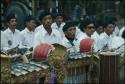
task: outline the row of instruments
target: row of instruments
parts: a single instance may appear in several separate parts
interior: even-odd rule
[[[101,52],[97,54],[95,54],[91,52],[87,53],[73,52],[67,54],[67,59],[62,60],[65,61],[64,68],[62,71],[61,68],[56,71],[54,71],[58,73],[54,73],[57,77],[61,77],[57,75],[62,74],[64,77],[62,82],[65,83],[113,83],[111,84],[117,83],[124,84],[125,75],[125,53],[120,54],[115,52]],[[15,83],[21,81],[25,81],[27,84],[30,80],[30,84],[31,83],[33,79],[35,81],[36,80],[38,81],[33,83],[38,83],[39,79],[42,77],[48,77],[48,81],[51,76],[51,72],[50,72],[52,68],[50,66],[52,65],[48,65],[48,63],[45,64],[40,61],[38,61],[30,60],[29,63],[24,63],[21,61],[13,61],[11,60],[16,58],[16,56],[11,57],[6,55],[7,54],[1,54],[1,70],[2,78],[1,83],[6,83],[9,81],[5,81],[10,78],[11,80],[8,82]],[[63,73],[66,72],[66,75],[63,75]],[[57,61],[53,60],[51,61],[55,61],[55,62]],[[57,65],[59,64],[57,63],[56,63]],[[61,65],[62,67],[64,66],[62,65]],[[120,74],[123,73],[122,75]],[[29,53],[28,55],[30,55]],[[34,79],[35,77],[35,80]],[[58,80],[57,81],[58,83]]]

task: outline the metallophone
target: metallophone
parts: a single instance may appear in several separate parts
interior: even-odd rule
[[[66,67],[68,73],[66,78],[64,79],[64,83],[88,83],[89,79],[88,80],[89,70],[90,65],[91,67],[92,61],[92,54],[90,53],[83,53],[77,52],[73,52],[68,54],[68,59]]]
[[[52,73],[48,70],[48,66],[56,75],[57,83],[96,83],[94,82],[99,83],[103,82],[104,79],[100,79],[105,77],[109,78],[109,74],[107,74],[107,70],[109,70],[109,72],[116,70],[116,72],[113,72],[114,77],[118,76],[118,82],[121,81],[122,81],[123,84],[125,77],[123,74],[125,70],[125,53],[115,54],[114,53],[109,55],[110,54],[106,51],[105,53],[101,52],[96,53],[92,52],[84,53],[78,52],[74,52],[70,53],[69,51],[67,54],[66,48],[63,46],[58,44],[54,44],[55,49],[54,51],[49,53],[47,57],[47,61],[48,65],[43,64],[40,62],[38,62],[30,60],[30,62],[28,63],[23,63],[20,61],[13,61],[11,60],[15,60],[16,56],[10,56],[5,54],[1,54],[1,73],[2,77],[1,83],[15,83],[19,82],[28,83],[38,83],[39,81],[38,79],[41,77],[48,77],[47,79],[51,78],[50,77],[50,73]],[[118,64],[115,63],[116,60],[113,57],[118,58]],[[109,66],[114,65],[111,67],[107,68],[106,62],[107,64],[108,62]],[[108,57],[106,58],[109,60],[105,60],[105,57]],[[110,74],[110,79],[115,80],[111,78],[111,75]],[[109,63],[109,61],[111,62],[112,60],[112,63]],[[102,71],[104,72],[106,73],[102,73]],[[109,59],[107,58],[111,58],[112,59]],[[116,74],[117,72],[117,76]],[[120,55],[122,56],[119,56]],[[102,75],[103,74],[105,75]],[[8,80],[9,79],[11,80]]]
[[[54,51],[49,53],[47,61],[50,67],[56,75],[57,83],[86,83],[90,80],[88,78],[89,72],[89,68],[93,63],[93,61],[95,58],[92,53],[92,52],[85,53],[77,52],[67,52],[66,48],[63,46],[58,44],[54,44],[55,49]]]
[[[35,84],[39,83],[39,80],[40,78],[49,76],[48,72],[49,72],[48,70],[49,66],[45,64],[44,64],[41,62],[37,62],[31,59],[30,59],[29,63],[23,63],[19,56],[16,54],[11,56],[6,54],[7,53],[1,53],[1,83],[8,83],[12,84],[17,83],[35,83]],[[30,52],[27,52],[25,55],[29,56],[28,55],[33,53]],[[27,57],[30,58],[32,57]]]

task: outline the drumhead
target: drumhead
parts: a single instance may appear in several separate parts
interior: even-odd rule
[[[100,55],[109,56],[115,56],[120,54],[116,52],[115,52],[101,52]]]

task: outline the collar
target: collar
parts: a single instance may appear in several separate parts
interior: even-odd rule
[[[13,33],[8,26],[7,32],[9,33]],[[17,31],[17,30],[16,28],[14,33],[18,32]]]
[[[108,38],[112,37],[112,35],[108,36],[110,35],[107,35],[105,32],[103,33],[106,38]]]
[[[65,22],[62,22],[60,25],[60,27],[58,27],[56,22],[53,23],[54,27],[59,28],[63,27],[65,24]]]
[[[43,30],[41,30],[45,33],[43,34],[46,35],[52,36],[57,34],[56,33],[53,28],[51,28],[52,30],[51,34],[49,35],[47,31],[46,31],[44,27],[43,26]]]
[[[25,31],[28,33],[30,33],[34,31],[29,31],[29,30],[26,26]]]

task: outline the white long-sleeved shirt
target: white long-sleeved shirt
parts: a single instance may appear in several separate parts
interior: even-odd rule
[[[52,29],[52,31],[50,35],[48,33],[45,29],[46,28],[42,28],[42,30],[36,33],[34,39],[34,45],[33,46],[34,48],[38,45],[42,43],[54,44],[55,43],[62,44],[62,39],[60,34],[59,31],[58,31],[54,29]]]
[[[65,25],[64,21],[63,24],[62,22],[59,28],[56,23],[55,21],[51,26],[53,29],[57,29],[60,33],[62,38],[65,36],[63,30],[62,30],[64,25]]]
[[[52,23],[51,27],[58,30],[58,29],[62,29],[65,24],[65,22],[62,22],[60,25],[60,27],[58,27],[55,21],[54,23]]]
[[[114,37],[115,36],[118,36],[119,34],[119,30],[118,26],[116,26],[113,32]]]
[[[99,39],[96,44],[96,49],[99,50],[103,48],[105,46],[109,47],[108,48],[108,49],[112,49],[117,48],[123,44],[124,44],[124,39],[121,38],[121,37],[110,35],[109,37],[105,32],[101,34]]]
[[[111,48],[111,44],[112,42],[111,41],[113,40],[111,40],[113,36],[112,35],[108,36],[105,32],[101,34],[99,39],[96,44],[96,50],[100,50],[101,49],[105,46],[106,46],[110,49]]]
[[[68,51],[68,49],[74,52],[72,49],[75,48],[76,53],[77,52],[81,50],[79,48],[80,44],[80,40],[78,39],[74,39],[72,43],[75,45],[72,45],[69,40],[65,37],[63,39],[63,44],[67,49]]]
[[[26,27],[25,29],[21,31],[22,40],[22,44],[21,42],[22,46],[23,46],[27,48],[29,48],[33,47],[33,44],[35,32],[33,31],[29,31]]]
[[[35,33],[40,32],[42,32],[43,27],[44,28],[42,24],[38,26],[35,28]]]
[[[125,26],[121,28],[119,32],[119,36],[121,37],[124,30],[125,30]]]
[[[19,44],[20,46],[21,40],[21,35],[19,30],[15,29],[15,30],[14,34],[9,28],[7,29],[3,32],[4,36],[3,50],[5,50],[6,52],[6,50],[14,48],[18,46]]]
[[[95,31],[91,37],[97,42],[100,37],[101,34],[99,34]]]

